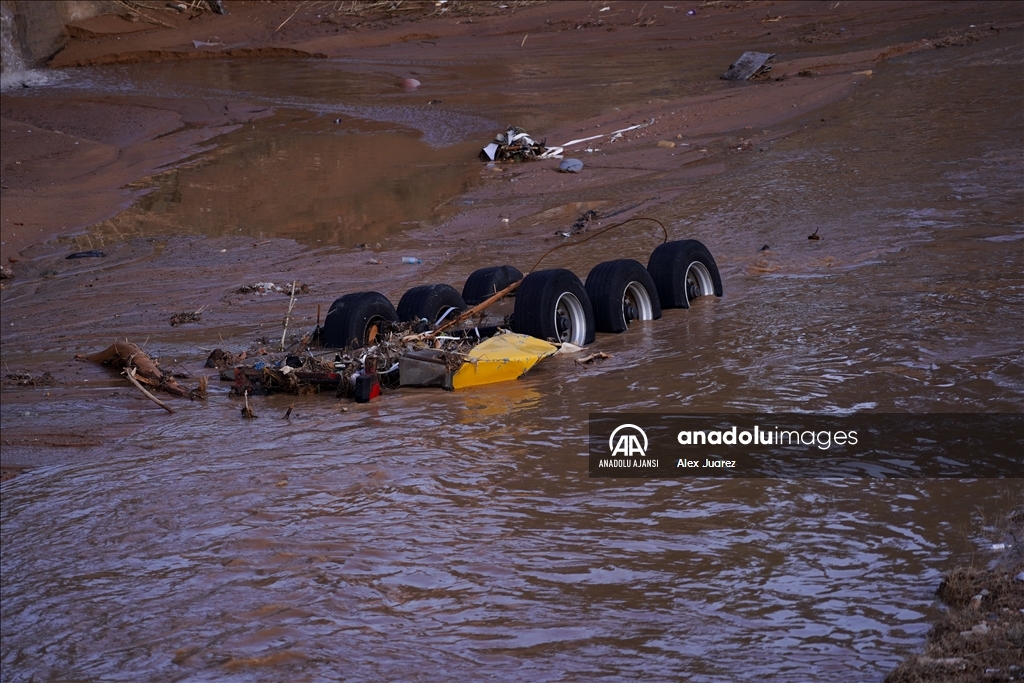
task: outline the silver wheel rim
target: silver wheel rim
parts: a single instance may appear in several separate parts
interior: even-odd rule
[[[558,298],[555,305],[554,314],[555,331],[559,342],[567,342],[582,347],[586,342],[586,318],[584,310],[578,298],[570,292],[564,292]]]
[[[714,286],[710,273],[705,265],[696,260],[687,267],[684,283],[684,292],[686,296],[687,304],[697,297],[711,295],[714,291]]]
[[[632,281],[626,285],[623,295],[622,306],[624,320],[627,326],[632,320],[653,320],[653,310],[650,297],[645,287],[638,282]]]

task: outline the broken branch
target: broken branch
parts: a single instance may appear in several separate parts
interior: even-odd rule
[[[474,307],[468,309],[455,318],[437,328],[433,334],[437,334],[457,325],[482,311],[519,287],[521,280],[511,284]]]
[[[157,398],[146,389],[142,385],[135,377],[135,369],[131,367],[126,367],[124,373],[134,386],[140,390],[145,396],[170,413],[173,414],[174,410],[169,406]]]

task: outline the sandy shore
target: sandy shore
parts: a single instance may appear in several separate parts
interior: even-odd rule
[[[1014,11],[1003,4],[843,3],[832,9],[829,3],[706,3],[690,14],[681,6],[651,14],[629,3],[596,4],[587,2],[519,3],[502,10],[497,3],[455,3],[442,15],[432,3],[407,3],[401,12],[331,12],[328,4],[228,2],[229,15],[150,12],[133,21],[109,14],[76,24],[71,42],[51,62],[50,68],[147,61],[230,58],[273,59],[283,57],[421,57],[425,44],[437,58],[450,59],[484,52],[514,61],[528,41],[532,49],[604,54],[611,43],[625,53],[653,43],[718,51],[725,65],[745,43],[772,36],[772,41],[793,46],[793,54],[776,64],[769,80],[774,86],[728,90],[705,96],[644,102],[568,129],[547,131],[552,139],[567,140],[580,134],[623,127],[640,119],[657,123],[625,138],[608,170],[589,174],[587,184],[600,187],[621,180],[624,172],[680,171],[676,154],[651,153],[650,143],[683,135],[697,144],[729,134],[752,149],[765,138],[761,131],[774,128],[773,137],[786,134],[780,127],[848,94],[881,63],[896,55],[981,40],[996,29],[1019,27]],[[121,211],[140,195],[138,182],[199,151],[211,139],[272,112],[244,102],[83,95],[67,99],[5,97],[2,106],[3,198],[0,220],[3,230],[0,258],[6,263],[29,245],[86,228]],[[517,193],[536,193],[549,184],[545,175],[524,173]],[[682,162],[708,162],[723,150],[694,145]]]

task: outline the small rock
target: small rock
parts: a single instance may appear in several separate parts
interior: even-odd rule
[[[8,279],[13,278],[13,270],[9,266],[5,265],[0,265],[0,279]]]
[[[761,251],[765,251],[770,250],[770,246],[767,244],[766,244],[759,250]]]
[[[577,173],[581,171],[583,167],[583,162],[577,159],[565,159],[560,164],[558,169],[560,172],[571,173]]]
[[[657,143],[657,147],[662,148],[673,148],[677,145],[675,142],[666,140],[661,140]]]

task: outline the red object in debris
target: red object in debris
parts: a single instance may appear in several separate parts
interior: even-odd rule
[[[362,375],[356,378],[354,389],[354,398],[357,403],[366,403],[382,394],[378,376],[375,374],[372,375]]]

